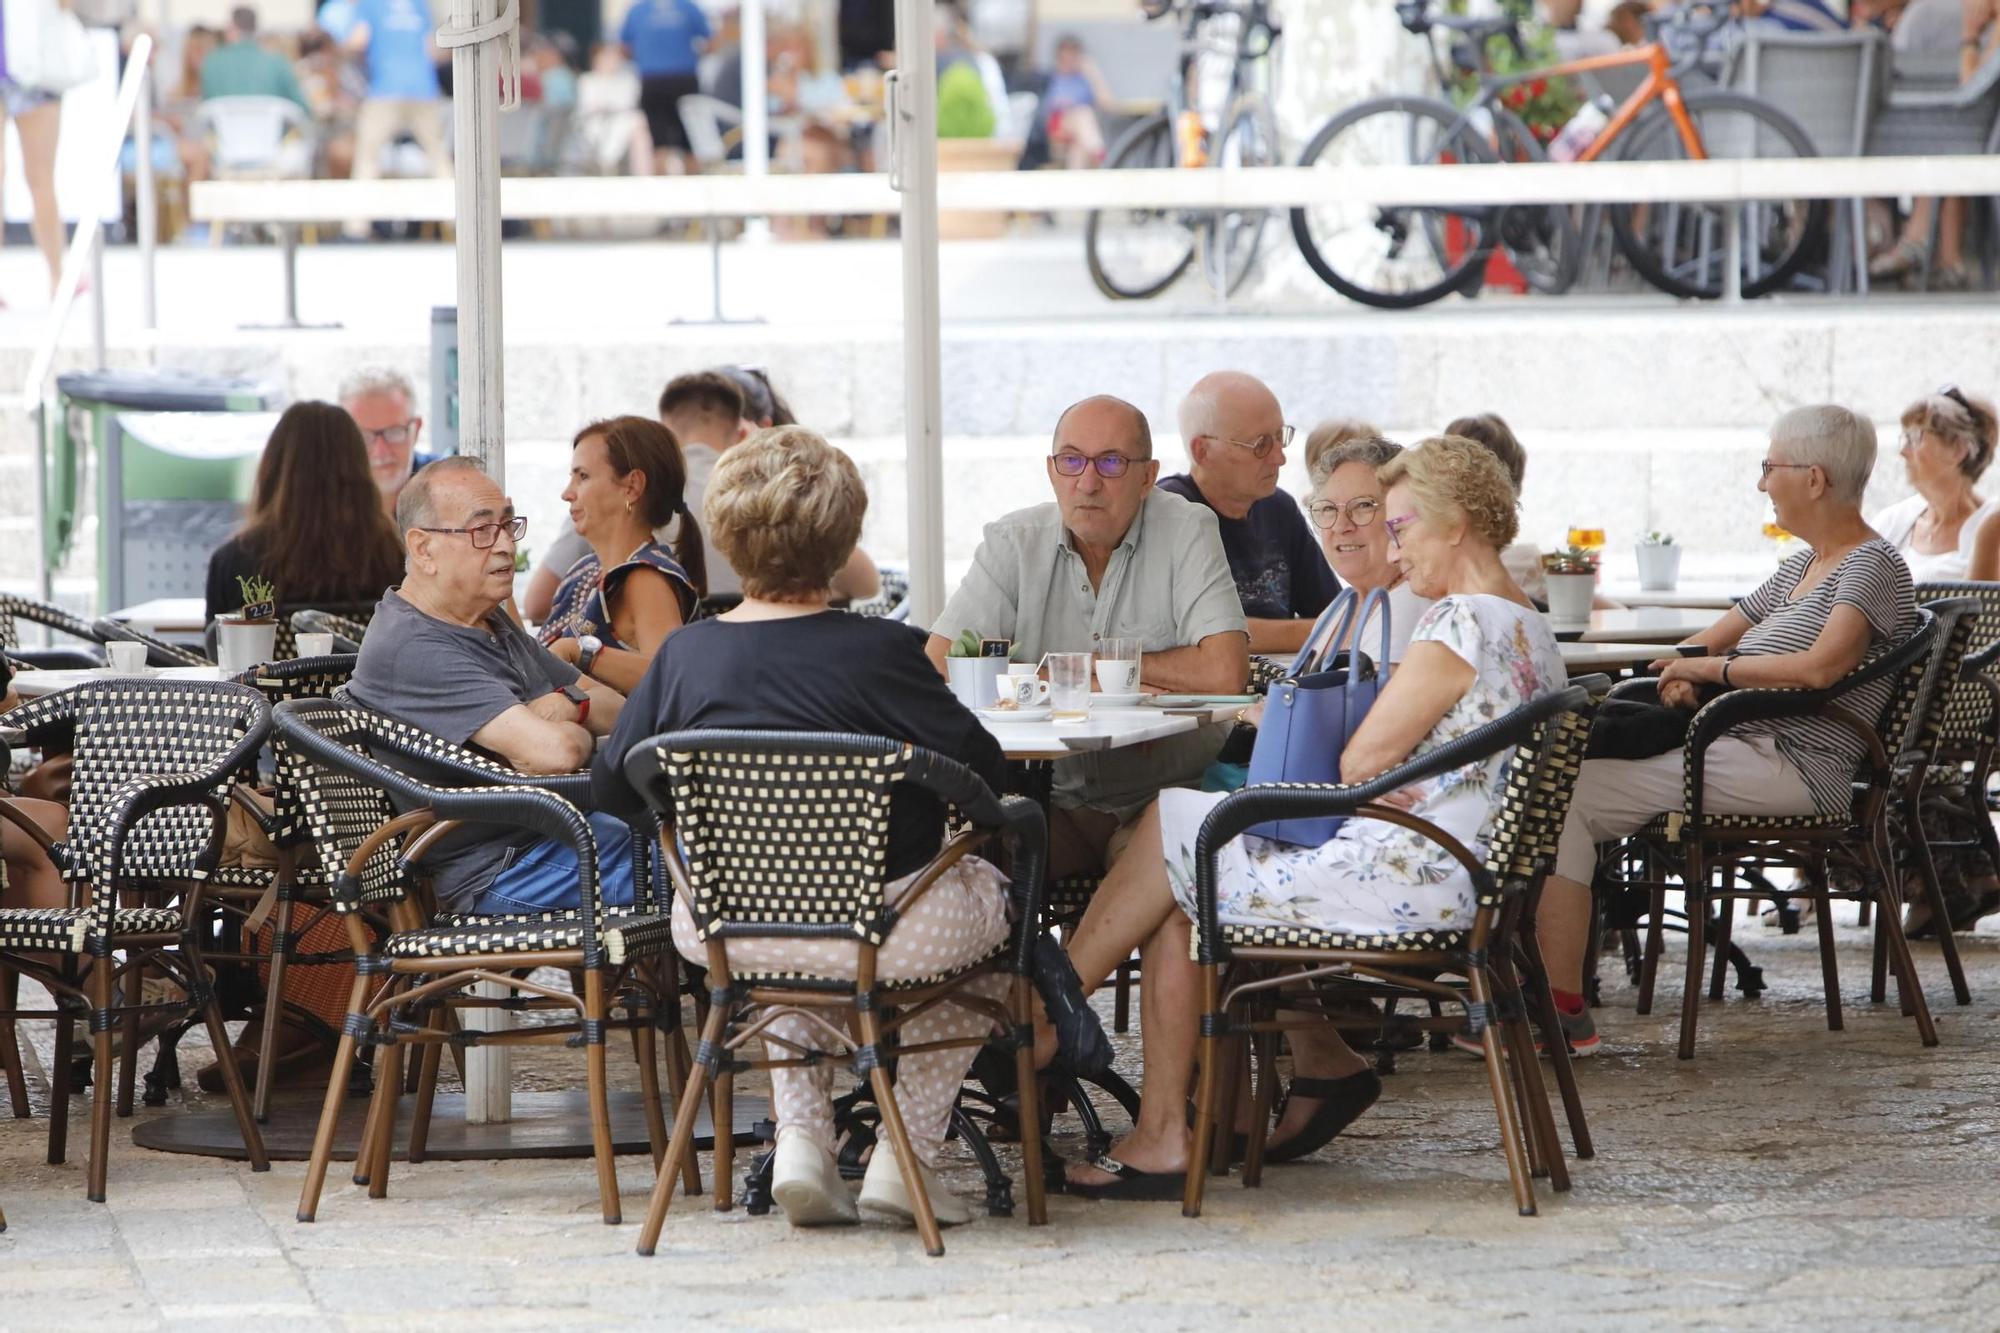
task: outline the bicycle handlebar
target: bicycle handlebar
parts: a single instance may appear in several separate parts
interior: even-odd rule
[[[1526,60],[1527,54],[1517,19],[1507,16],[1498,16],[1478,18],[1447,15],[1431,16],[1428,0],[1398,0],[1396,10],[1400,23],[1414,35],[1426,35],[1434,28],[1441,28],[1458,33],[1482,50],[1486,41],[1496,35],[1506,37],[1516,56]]]

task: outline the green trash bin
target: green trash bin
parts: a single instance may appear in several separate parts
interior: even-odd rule
[[[251,381],[174,372],[115,371],[65,374],[57,378],[58,410],[48,459],[44,559],[55,569],[70,551],[79,528],[84,487],[90,486],[96,515],[97,602],[100,613],[155,598],[201,596],[208,554],[239,525],[264,444],[276,419],[277,391]]]

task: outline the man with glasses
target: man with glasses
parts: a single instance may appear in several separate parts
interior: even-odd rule
[[[1251,652],[1290,655],[1302,647],[1316,619],[1339,591],[1339,584],[1293,497],[1279,488],[1278,481],[1293,434],[1271,389],[1249,374],[1224,370],[1203,377],[1179,405],[1179,425],[1191,459],[1190,472],[1163,478],[1159,486],[1214,510],[1220,520],[1220,536],[1247,622]]]
[[[433,456],[416,452],[424,422],[415,410],[416,396],[409,378],[394,369],[378,366],[360,369],[344,380],[338,393],[339,402],[360,427],[368,448],[370,467],[381,495],[384,513],[395,518],[398,495],[417,469],[435,460]]]
[[[1074,404],[1059,419],[1045,466],[1056,501],[1014,512],[988,524],[970,570],[933,627],[926,650],[942,673],[949,644],[964,630],[1012,640],[1017,658],[1033,662],[1050,651],[1092,651],[1106,637],[1141,640],[1141,685],[1147,690],[1228,695],[1243,690],[1248,668],[1245,623],[1212,511],[1157,488],[1149,425],[1136,406],[1102,395]],[[1080,754],[1055,765],[1050,828],[1050,867],[1052,876],[1102,872],[1120,831],[1163,786],[1195,782],[1220,748],[1226,729],[1211,727],[1151,744]]]
[[[348,690],[353,702],[458,744],[483,751],[526,774],[574,772],[590,761],[596,738],[609,732],[624,702],[619,692],[587,679],[528,637],[501,607],[512,591],[515,551],[527,524],[473,457],[451,457],[421,469],[401,491],[396,515],[407,553],[404,581],[384,594],[372,620]],[[448,834],[426,860],[442,910],[488,914],[546,911],[577,904],[577,861],[569,847],[523,829],[468,826]],[[629,904],[632,897],[631,836],[626,824],[606,816],[590,815],[598,846],[601,892],[606,903]]]

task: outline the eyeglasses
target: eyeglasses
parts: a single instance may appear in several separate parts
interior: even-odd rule
[[[481,524],[467,527],[422,527],[420,531],[442,534],[466,534],[474,548],[483,550],[494,548],[503,529],[512,541],[518,542],[525,533],[529,520],[524,516],[518,516],[501,522]]]
[[[1400,534],[1419,518],[1419,514],[1411,513],[1392,519],[1384,519],[1383,525],[1389,536],[1392,544],[1398,549],[1402,548]]]
[[[1273,448],[1288,448],[1294,439],[1296,428],[1290,424],[1282,426],[1275,434],[1262,435],[1248,441],[1219,436],[1211,437],[1247,450],[1256,458],[1261,459],[1267,456]]]
[[[1094,467],[1099,475],[1107,479],[1120,478],[1134,463],[1145,461],[1130,459],[1116,453],[1108,453],[1089,456],[1073,452],[1063,452],[1051,455],[1052,463],[1059,474],[1070,477],[1080,477],[1088,467]]]
[[[378,429],[361,429],[365,442],[372,443],[378,440],[393,446],[401,446],[409,441],[415,418],[402,423]]]
[[[1767,479],[1774,470],[1808,470],[1818,465],[1815,464],[1780,463],[1767,460],[1761,461],[1760,468],[1762,477]]]
[[[1357,497],[1344,505],[1329,501],[1319,501],[1307,506],[1307,512],[1314,525],[1324,531],[1337,527],[1343,512],[1348,522],[1357,527],[1369,526],[1375,522],[1381,510],[1381,502],[1371,497]]]

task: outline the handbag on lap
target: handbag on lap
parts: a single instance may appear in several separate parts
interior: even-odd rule
[[[1267,783],[1339,783],[1340,755],[1381,689],[1381,664],[1388,661],[1391,641],[1390,610],[1384,590],[1376,589],[1364,601],[1350,589],[1343,591],[1321,620],[1334,622],[1330,643],[1338,644],[1354,624],[1356,637],[1372,616],[1380,615],[1381,637],[1379,658],[1371,660],[1354,647],[1331,658],[1327,669],[1298,675],[1308,658],[1311,644],[1319,640],[1318,626],[1292,667],[1295,673],[1269,687],[1248,770],[1248,785]],[[1318,846],[1332,839],[1344,820],[1342,816],[1270,821],[1248,830],[1257,835],[1295,845]]]

